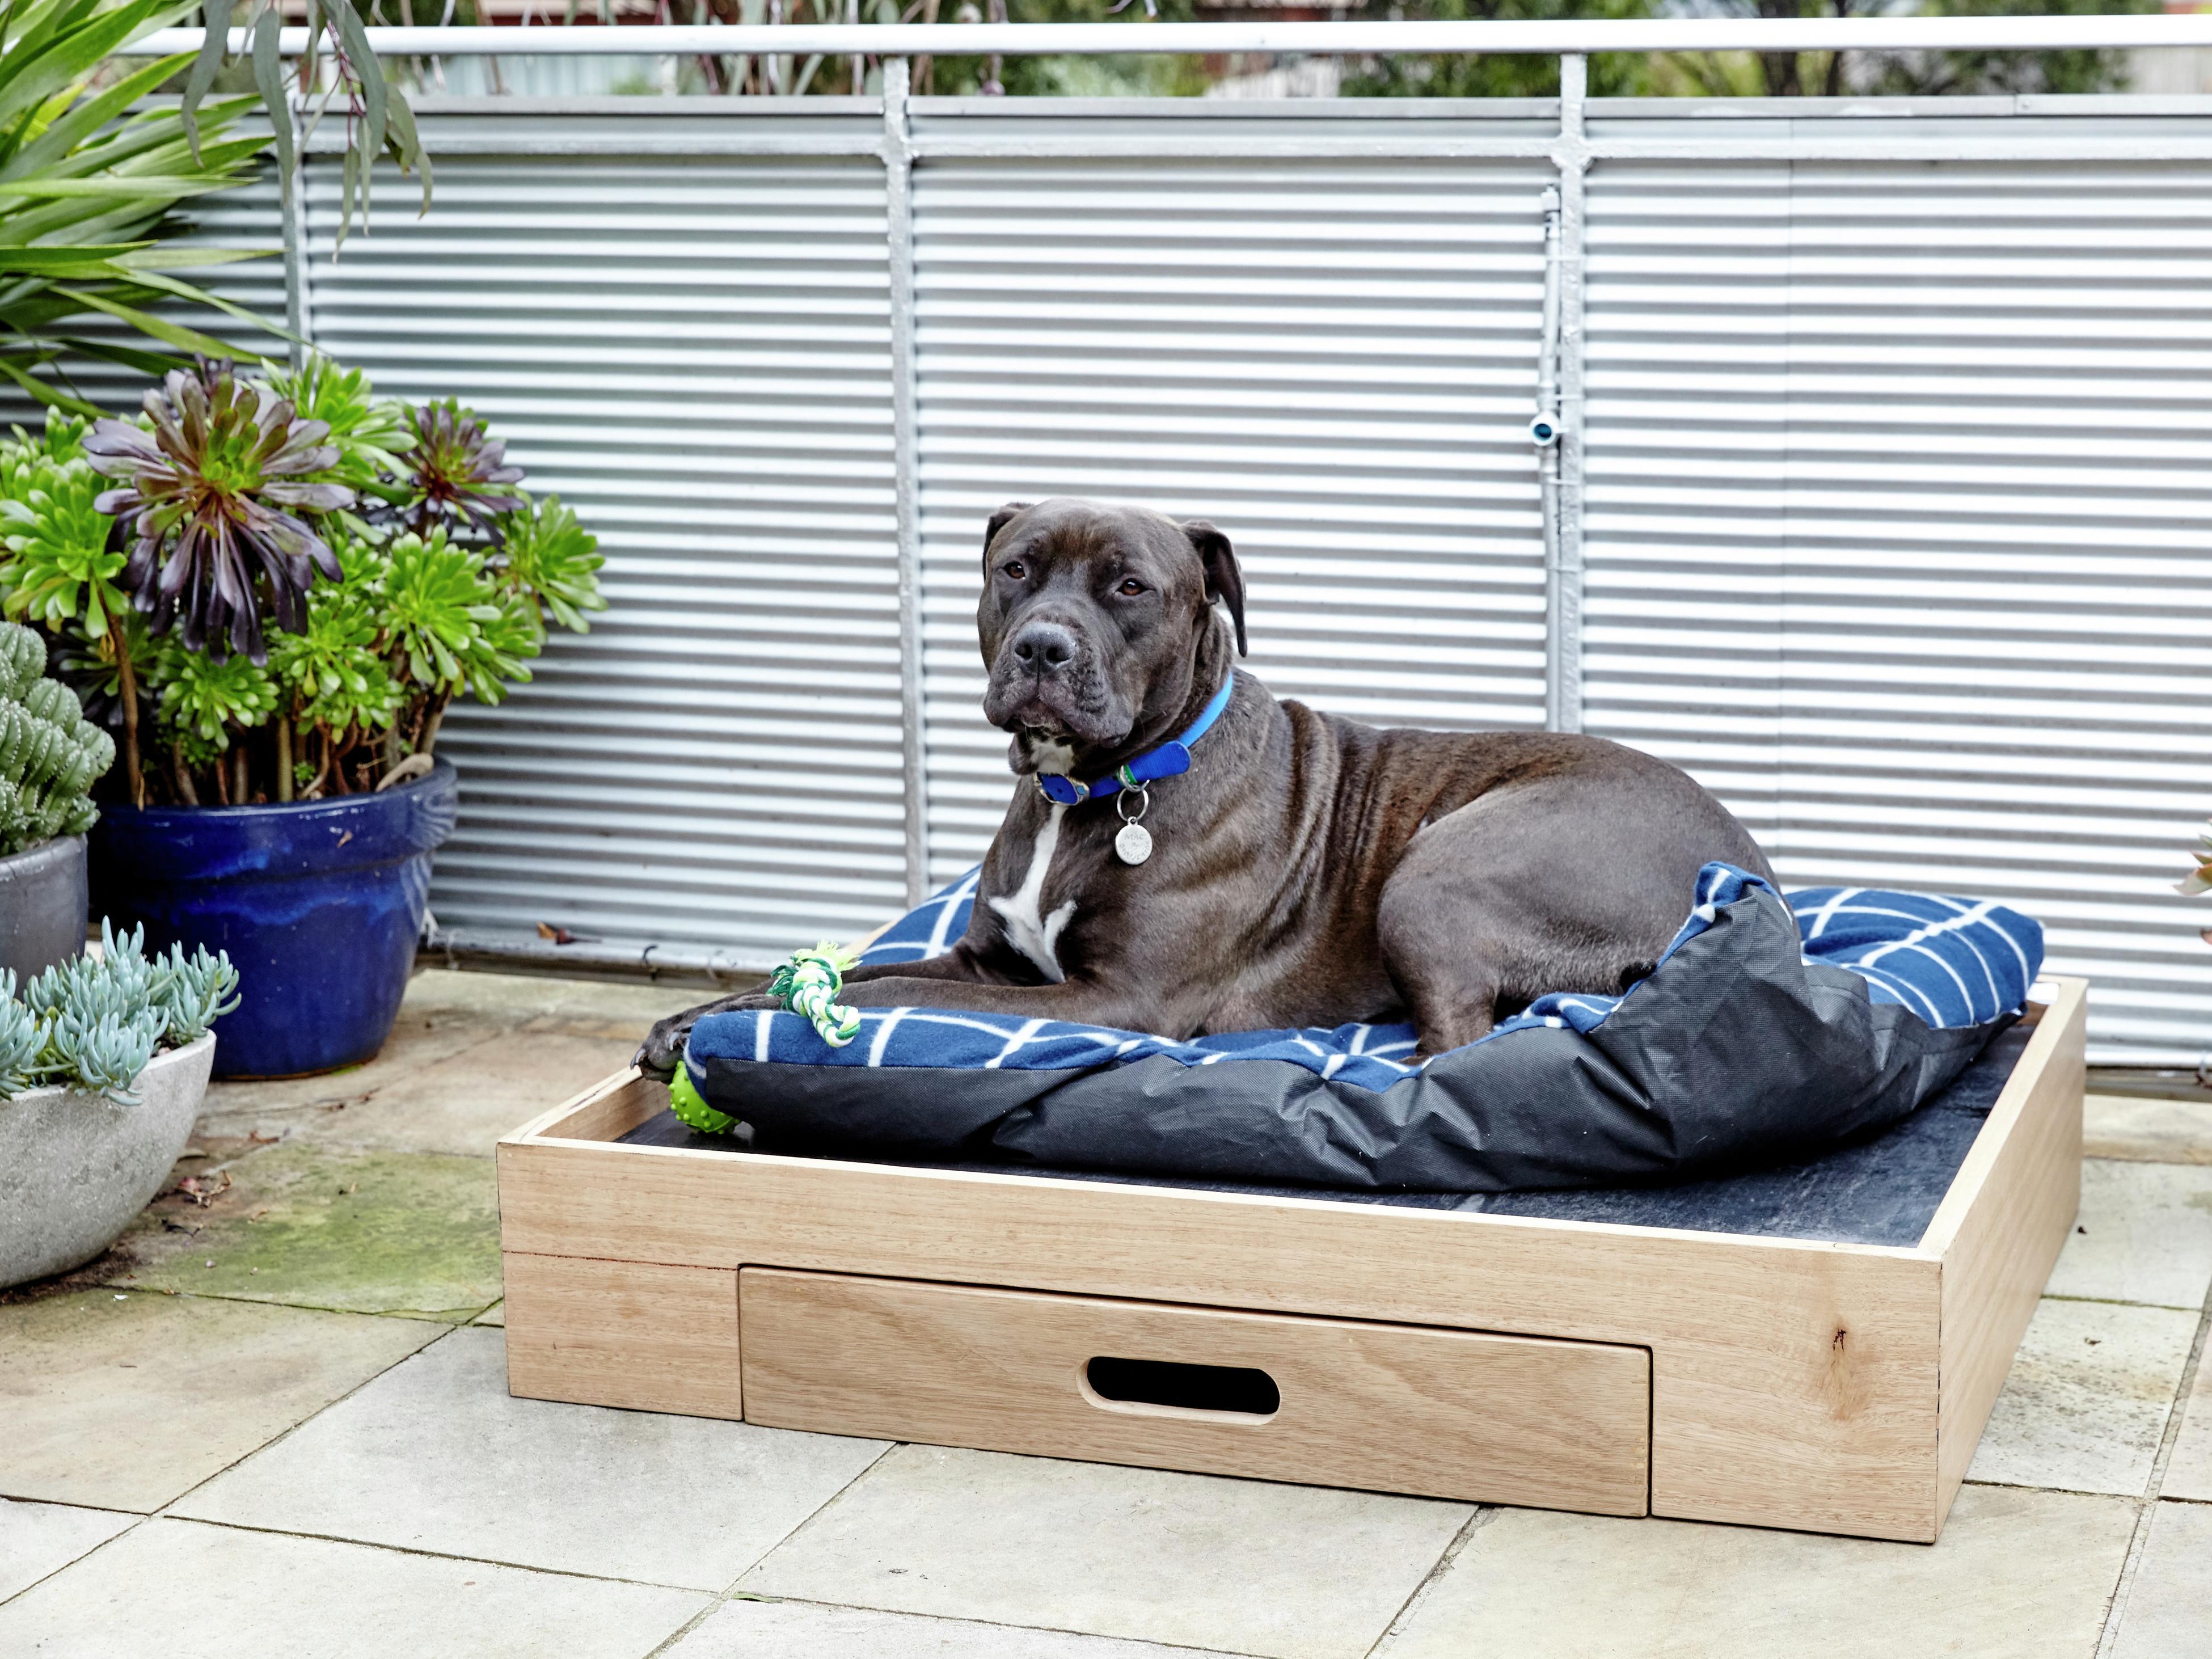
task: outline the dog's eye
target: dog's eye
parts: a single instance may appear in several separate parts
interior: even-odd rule
[[[1001,568],[1001,574],[1012,580],[1020,580],[1026,578],[1026,566],[1019,561],[1010,561]]]
[[[1124,596],[1135,597],[1140,595],[1148,591],[1145,584],[1133,578],[1123,580],[1119,586],[1116,591]]]

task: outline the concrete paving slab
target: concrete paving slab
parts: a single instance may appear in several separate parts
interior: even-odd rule
[[[2189,1397],[2183,1408],[2185,1414],[2161,1486],[2160,1496],[2212,1504],[2212,1353],[2201,1359]]]
[[[1474,1511],[1457,1504],[924,1446],[901,1446],[742,1580],[741,1589],[759,1594],[1297,1659],[1349,1659],[1365,1654]]]
[[[504,1328],[505,1322],[503,1300],[482,1313],[471,1322],[476,1325]]]
[[[2198,1323],[2197,1314],[2166,1309],[2045,1298],[2037,1309],[1967,1474],[1969,1480],[2133,1496],[2145,1492]]]
[[[698,1593],[614,1583],[170,1520],[152,1521],[0,1607],[0,1653],[64,1655],[70,1659],[240,1659],[245,1656],[283,1656],[283,1659],[642,1659],[709,1603]]]
[[[137,1515],[59,1504],[0,1499],[0,1603],[80,1558],[138,1522]]]
[[[2212,1650],[2212,1506],[2168,1501],[2155,1504],[2150,1530],[2122,1615],[2112,1659],[2201,1659]]]
[[[465,1322],[500,1298],[501,1280],[495,1167],[490,1158],[347,1150],[311,1141],[272,1147],[227,1166],[232,1184],[205,1207],[176,1194],[157,1200],[134,1226],[110,1284],[357,1312],[395,1314]]]
[[[1376,1659],[1771,1659],[1781,1654],[1816,1653],[1823,1659],[2086,1659],[2094,1651],[2133,1529],[2134,1506],[2113,1498],[1968,1486],[1961,1491],[1941,1541],[1929,1547],[1659,1520],[1624,1520],[1530,1510],[1501,1510],[1489,1516],[1376,1650]]]
[[[323,1144],[491,1158],[500,1137],[548,1108],[584,1091],[629,1065],[638,1041],[635,1036],[619,1041],[543,1031],[514,1031],[422,1068],[377,1090],[371,1098],[322,1124],[317,1133]]]
[[[202,1123],[215,1132],[242,1134],[257,1127],[264,1132],[311,1130],[332,1115],[373,1097],[376,1092],[436,1061],[493,1041],[514,1027],[525,1015],[416,1007],[412,990],[380,1054],[359,1066],[306,1078],[213,1083],[203,1107]]]
[[[159,1508],[438,1336],[442,1328],[425,1322],[362,1317],[227,1301],[100,1291],[58,1296],[0,1310],[0,1494],[140,1512]]]
[[[720,989],[704,984],[680,985],[643,980],[598,979],[425,968],[410,981],[406,1006],[426,1012],[503,1020],[532,1030],[639,1042],[645,1029],[661,1018],[742,988],[735,983]]]
[[[1199,1650],[1036,1629],[807,1603],[742,1598],[730,1601],[668,1650],[672,1659],[1169,1659],[1200,1653]]]
[[[503,1334],[492,1329],[462,1329],[183,1501],[174,1512],[192,1517],[689,1588],[724,1589],[884,1451],[884,1443],[788,1432],[737,1423],[513,1399],[506,1392]]]
[[[2084,1156],[2089,1158],[2198,1164],[2212,1164],[2212,1092],[2197,1099],[2174,1099],[2091,1093],[2086,1097],[2084,1107]]]
[[[734,980],[720,986],[563,981],[562,994],[520,1029],[628,1042],[634,1050],[653,1024],[661,1018],[734,992],[751,988],[751,982]]]
[[[2077,1223],[2045,1287],[2045,1294],[2200,1310],[2212,1285],[2212,1167],[2094,1160],[2083,1164],[2081,1204]]]

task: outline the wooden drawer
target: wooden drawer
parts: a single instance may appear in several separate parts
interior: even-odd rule
[[[1648,1351],[1637,1347],[749,1267],[738,1273],[744,1407],[748,1421],[797,1429],[1631,1516],[1647,1513],[1651,1372]]]

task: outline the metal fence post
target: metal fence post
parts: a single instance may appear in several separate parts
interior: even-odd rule
[[[883,64],[883,158],[886,171],[890,314],[902,751],[906,889],[908,905],[919,904],[928,892],[927,754],[924,738],[918,477],[917,404],[915,355],[915,285],[912,199],[914,156],[908,109],[909,65],[904,58],[886,58]]]
[[[287,100],[287,118],[294,131],[293,163],[286,176],[281,179],[283,245],[287,328],[295,337],[289,348],[289,362],[295,373],[303,368],[313,340],[313,320],[305,207],[306,147],[298,97],[295,94]]]
[[[1557,294],[1556,378],[1559,426],[1554,486],[1546,491],[1553,520],[1546,526],[1546,725],[1551,731],[1579,732],[1583,726],[1583,283],[1584,180],[1589,156],[1583,118],[1587,83],[1587,58],[1568,53],[1560,61],[1559,133],[1553,154],[1559,174],[1557,235],[1547,241],[1556,268],[1547,274]]]

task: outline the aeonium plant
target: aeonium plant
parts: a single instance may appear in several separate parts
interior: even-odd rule
[[[235,805],[356,793],[426,771],[447,708],[463,696],[495,703],[530,672],[551,624],[581,632],[599,609],[598,544],[555,495],[536,501],[474,413],[450,402],[416,408],[376,396],[365,374],[317,356],[295,373],[271,368],[251,380],[206,361],[148,392],[141,421],[101,420],[88,432],[50,422],[46,438],[0,445],[1,608],[45,629],[94,715],[121,727],[133,799]]]

